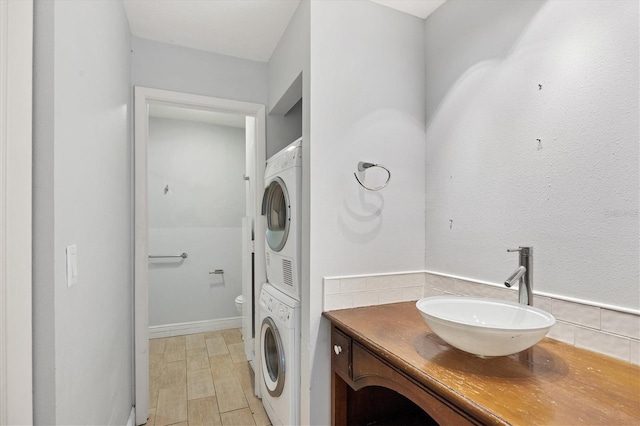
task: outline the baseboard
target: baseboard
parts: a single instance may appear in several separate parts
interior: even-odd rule
[[[217,331],[242,327],[242,316],[218,319],[172,324],[153,326],[149,326],[149,339],[162,338],[183,335]]]

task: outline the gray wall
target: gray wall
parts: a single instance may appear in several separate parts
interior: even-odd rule
[[[245,215],[245,182],[243,178],[245,167],[245,129],[200,122],[150,117],[149,125],[148,170],[149,232],[149,254],[176,254],[187,252],[189,258],[179,261],[172,259],[156,259],[149,263],[149,325],[153,326],[237,317],[234,298],[242,293],[241,247],[242,239],[242,219]],[[213,269],[224,269],[224,275],[209,275]],[[165,193],[167,184],[170,189]]]
[[[535,246],[534,291],[636,310],[640,307],[639,280],[639,64],[638,1],[589,1],[574,2],[558,1],[448,1],[426,20],[427,157],[426,162],[426,269],[499,284],[517,266],[518,256],[505,250],[523,244]]]
[[[425,70],[424,47],[424,24],[422,20],[371,2],[343,1],[339,2],[311,2],[311,136],[310,151],[311,259],[309,299],[302,301],[310,308],[308,328],[311,368],[302,375],[310,375],[310,408],[301,421],[316,424],[329,424],[330,339],[328,327],[321,327],[323,277],[420,270],[424,267],[424,121],[425,113],[424,92]],[[382,163],[390,169],[392,176],[389,186],[378,192],[367,191],[360,186],[353,175],[360,161]],[[371,170],[364,179],[373,186],[377,170]]]
[[[125,424],[133,404],[132,267],[130,116],[130,34],[122,3],[109,1],[77,1],[55,2],[37,1],[35,5],[34,93],[34,419],[36,424]],[[78,284],[68,289],[66,282],[65,248],[71,244],[78,244]]]
[[[132,85],[249,102],[267,105],[267,64],[260,62],[232,57],[135,37],[132,37]]]

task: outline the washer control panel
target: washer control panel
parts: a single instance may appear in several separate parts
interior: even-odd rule
[[[260,305],[272,318],[276,319],[290,328],[293,324],[294,316],[294,308],[291,307],[279,301],[271,295],[263,291],[260,296]]]

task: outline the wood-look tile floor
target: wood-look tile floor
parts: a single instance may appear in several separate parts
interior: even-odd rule
[[[151,426],[178,425],[183,426],[205,425],[242,426],[268,426],[270,422],[261,402],[254,394],[254,375],[244,355],[244,345],[239,328],[214,332],[149,340],[150,396],[150,417],[146,425]]]

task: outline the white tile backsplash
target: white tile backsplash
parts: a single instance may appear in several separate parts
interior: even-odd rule
[[[558,320],[554,326],[551,329],[547,335],[547,337],[575,346],[575,340],[576,326],[572,324],[559,321]]]
[[[324,301],[324,310],[327,311],[343,309],[350,308],[354,308],[354,299],[353,294],[331,294],[325,296]]]
[[[600,330],[600,308],[598,307],[560,300],[556,299],[552,299],[552,309],[551,313],[558,319],[578,325]]]
[[[636,339],[640,339],[640,316],[625,313],[602,309],[601,316],[601,326],[602,330]]]
[[[324,293],[325,295],[336,294],[340,294],[341,292],[340,279],[324,279]]]
[[[359,292],[366,291],[367,285],[367,277],[359,277],[357,278],[346,278],[340,280],[340,292],[342,293],[355,292]]]
[[[424,286],[424,273],[414,273],[412,274],[391,275],[377,276],[372,276],[367,278],[367,290],[384,290],[392,288],[397,288],[421,286]]]
[[[394,303],[406,301],[407,300],[403,300],[401,291],[395,290],[383,290],[379,292],[379,304],[385,304]]]
[[[640,365],[640,341],[636,340],[631,340],[630,343],[630,362],[633,364]]]
[[[440,289],[427,287],[425,286],[424,292],[424,296],[422,297],[441,296],[449,295],[452,293],[448,293]]]
[[[552,301],[550,298],[541,296],[534,295],[534,301],[533,306],[539,309],[541,309],[547,312],[551,313],[552,309]]]
[[[409,287],[401,289],[402,295],[402,301],[416,301],[422,298],[424,293],[424,286],[418,286],[414,287]]]
[[[600,332],[592,329],[580,327],[576,327],[575,347],[586,349],[628,361],[630,361],[630,340],[622,337],[607,333]]]
[[[501,286],[426,272],[424,273],[411,273],[324,279],[324,307],[325,311],[408,301],[416,301],[423,297],[455,294],[459,295],[494,298],[513,301],[517,301],[517,289],[508,289]],[[567,301],[548,296],[534,295],[534,306],[551,313],[556,317],[557,321],[548,334],[550,338],[585,349],[607,355],[640,365],[640,315],[621,312],[587,304]]]
[[[353,294],[353,299],[354,307],[373,306],[380,304],[379,299],[379,292],[360,292]]]
[[[425,287],[435,288],[446,292],[451,293],[455,292],[455,280],[451,278],[432,274],[425,274]]]

